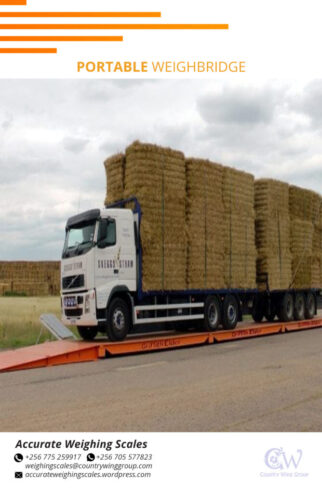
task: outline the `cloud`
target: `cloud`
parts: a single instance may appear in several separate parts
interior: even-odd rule
[[[266,88],[262,89],[254,88],[243,88],[227,87],[218,92],[211,92],[204,95],[198,100],[198,108],[201,115],[206,122],[210,124],[234,124],[251,126],[262,123],[267,123],[271,121],[274,115],[275,107],[277,96],[276,92],[271,89]]]
[[[65,137],[62,142],[65,149],[76,154],[78,154],[82,152],[85,148],[89,142],[89,139],[70,137]]]
[[[322,119],[322,114],[321,110],[322,106],[322,79],[318,79],[313,81],[311,81],[304,89],[301,95],[295,95],[293,101],[293,106],[294,110],[304,114],[305,115],[310,118],[313,127],[320,131],[321,127]]]

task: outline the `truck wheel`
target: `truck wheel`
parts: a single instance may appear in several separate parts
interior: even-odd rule
[[[224,329],[229,330],[231,330],[235,328],[237,324],[238,320],[238,305],[236,297],[229,294],[225,296],[223,304],[223,314],[222,319]]]
[[[217,329],[220,324],[221,320],[221,316],[220,303],[216,296],[207,296],[204,307],[204,312],[203,329],[209,331],[213,331]]]
[[[294,302],[292,294],[288,292],[286,292],[281,299],[280,304],[278,316],[281,321],[286,322],[293,320],[294,316]]]
[[[107,313],[107,326],[106,330],[108,338],[112,341],[119,341],[124,339],[129,332],[130,324],[130,314],[129,309],[127,303],[123,299],[119,298],[114,298],[111,302],[108,308]]]
[[[304,294],[300,292],[301,293],[296,293],[294,303],[294,316],[295,320],[303,320],[305,317],[305,298]]]
[[[259,298],[255,298],[252,311],[252,317],[254,321],[254,322],[258,323],[262,322],[264,315],[264,305],[263,300]]]
[[[89,341],[94,340],[98,332],[98,328],[94,326],[88,326],[90,327],[82,326],[77,326],[77,328],[78,332],[82,339]]]
[[[315,298],[312,292],[308,292],[306,297],[305,308],[305,317],[306,319],[310,319],[314,318],[315,314]]]
[[[276,314],[276,307],[272,300],[271,301],[269,304],[268,302],[266,303],[265,312],[265,317],[268,322],[273,322],[275,318]]]

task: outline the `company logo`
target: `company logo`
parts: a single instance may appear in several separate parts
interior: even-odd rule
[[[309,476],[309,472],[304,472],[300,469],[302,464],[303,453],[302,449],[298,449],[285,451],[282,447],[274,447],[276,448],[271,448],[266,451],[263,458],[267,470],[260,472],[260,477],[305,477]]]
[[[294,454],[286,454],[282,448],[272,448],[267,451],[264,459],[266,466],[273,470],[283,470],[293,468],[297,469],[299,465],[302,458],[303,453],[301,449],[297,449]]]

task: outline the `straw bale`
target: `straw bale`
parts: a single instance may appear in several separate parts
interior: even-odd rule
[[[38,262],[20,261],[4,261],[0,263],[0,283],[6,284],[6,288],[3,292],[19,292],[24,293],[29,296],[54,295],[58,295],[60,292],[60,262],[56,261],[51,262],[42,261]]]
[[[256,239],[256,244],[258,256],[257,263],[257,275],[260,276],[267,274],[270,289],[288,289],[291,282],[292,276],[292,260],[290,248],[290,228],[289,205],[289,185],[279,181],[271,179],[261,179],[255,181],[255,209],[256,217],[255,221]],[[265,288],[265,284],[258,286]]]
[[[254,191],[254,178],[251,174],[228,167],[223,167],[223,193],[224,215],[224,226],[223,230],[224,238],[224,272],[225,286],[229,288],[250,289],[256,287],[256,255],[255,232]]]
[[[319,217],[321,197],[316,192],[295,186],[290,186],[289,197],[289,207],[290,215],[298,218],[304,220],[312,222],[310,223],[315,223]]]
[[[104,164],[106,175],[106,192],[105,205],[109,204],[122,199],[124,191],[124,176],[125,158],[124,154],[118,153],[105,160]]]
[[[143,252],[142,273],[143,289],[147,291],[162,290],[181,290],[186,288],[186,263],[187,247],[185,225],[185,194],[186,184],[184,154],[178,151],[150,144],[144,144],[136,141],[125,150],[124,198],[137,196],[142,208],[141,239]]]
[[[321,287],[322,283],[321,268],[322,238],[322,225],[321,196],[315,192],[297,187],[291,185],[289,203],[291,219],[291,241],[292,263],[292,287],[299,289],[314,287]]]
[[[224,260],[223,225],[223,200],[222,196],[223,182],[223,166],[206,160],[187,158],[186,163],[186,222],[188,243],[187,266],[187,286],[191,289],[219,289],[224,287]]]

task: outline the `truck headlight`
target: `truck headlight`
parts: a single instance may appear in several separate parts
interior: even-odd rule
[[[90,311],[90,296],[88,293],[85,297],[85,313],[89,313]]]

